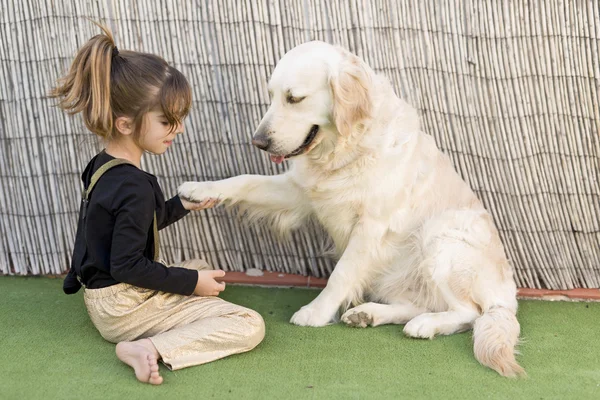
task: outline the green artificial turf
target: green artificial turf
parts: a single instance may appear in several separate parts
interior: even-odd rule
[[[518,360],[528,373],[528,378],[516,380],[507,379],[478,364],[473,356],[471,332],[428,340],[417,340],[404,337],[400,326],[357,329],[338,324],[320,328],[297,327],[287,323],[294,312],[316,296],[317,290],[228,286],[222,298],[255,309],[263,315],[266,323],[266,338],[255,350],[204,365],[171,372],[161,365],[164,384],[157,388],[139,383],[130,368],[119,362],[114,353],[114,345],[103,340],[91,323],[85,310],[81,294],[67,296],[62,294],[60,279],[0,277],[0,399],[343,399],[600,399],[600,345],[598,330],[600,323],[600,303],[584,303],[521,301],[519,315],[524,340]]]

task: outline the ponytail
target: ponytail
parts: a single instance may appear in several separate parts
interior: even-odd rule
[[[57,86],[51,90],[50,97],[59,99],[58,106],[71,115],[82,112],[85,124],[89,130],[106,139],[110,139],[113,131],[114,116],[111,104],[111,67],[113,55],[113,51],[118,55],[112,34],[106,26],[92,21],[104,32],[92,38],[79,50],[66,76],[59,80]]]

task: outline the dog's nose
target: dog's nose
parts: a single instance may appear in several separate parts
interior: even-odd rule
[[[270,144],[270,139],[265,135],[255,135],[252,140],[252,145],[253,145],[262,150],[265,150],[269,148]]]

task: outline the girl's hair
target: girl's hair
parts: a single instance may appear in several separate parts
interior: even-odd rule
[[[58,106],[72,115],[82,112],[84,121],[88,129],[107,140],[114,138],[116,133],[115,120],[122,116],[132,118],[134,126],[134,137],[137,141],[143,128],[144,117],[149,111],[156,110],[162,111],[171,128],[171,133],[181,123],[188,113],[191,105],[191,91],[188,81],[178,70],[168,65],[166,61],[156,55],[129,51],[119,51],[115,45],[112,33],[106,26],[92,21],[104,32],[92,38],[78,51],[67,75],[59,80],[56,87],[51,90],[50,97],[59,99]]]

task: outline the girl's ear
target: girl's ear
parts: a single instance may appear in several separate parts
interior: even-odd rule
[[[115,122],[115,126],[118,132],[119,131],[121,134],[126,135],[131,135],[133,132],[133,122],[131,118],[122,116],[123,117],[118,117]]]

